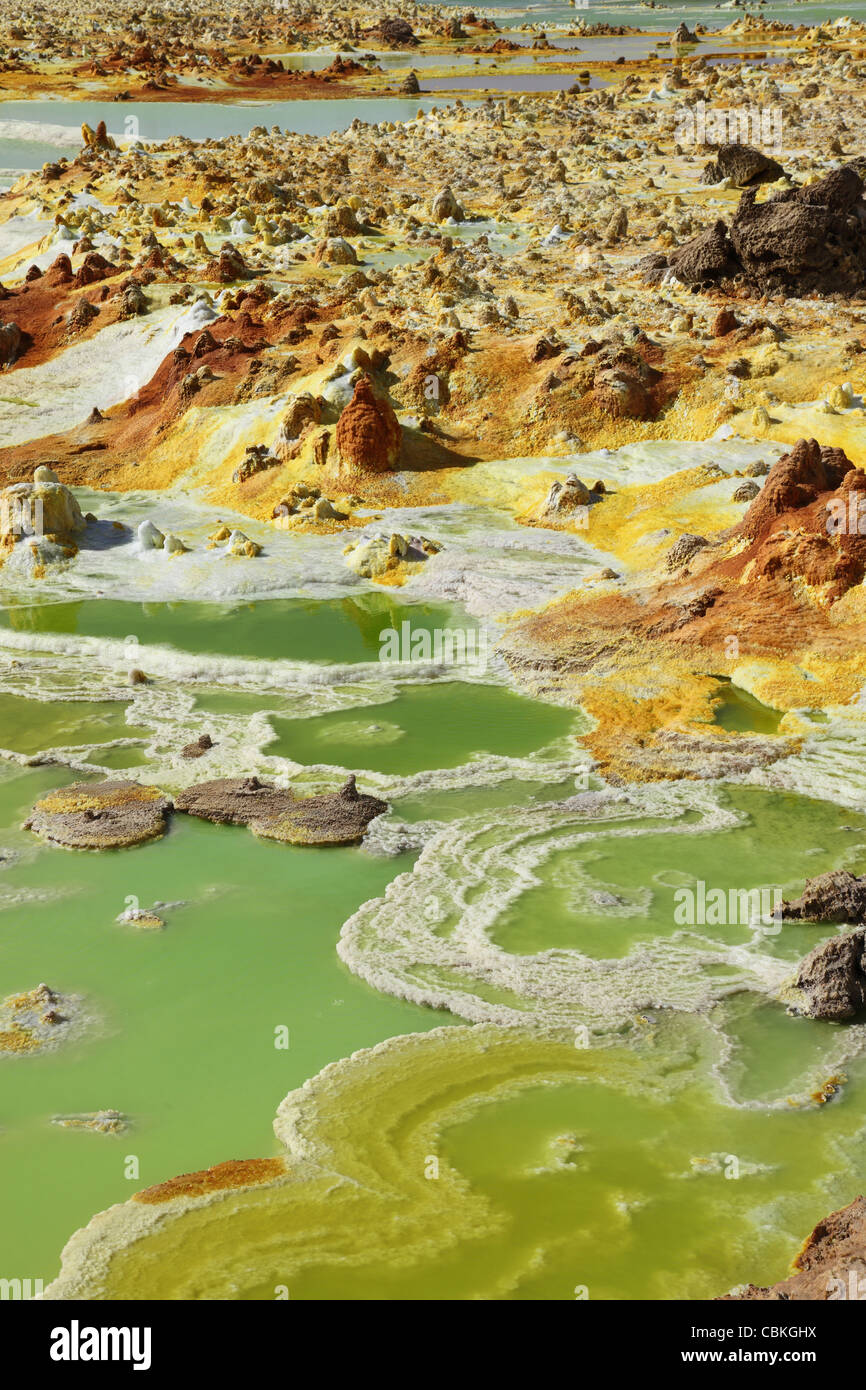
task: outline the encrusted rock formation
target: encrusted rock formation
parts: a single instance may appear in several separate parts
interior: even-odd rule
[[[762,1287],[751,1284],[724,1296],[721,1301],[839,1301],[862,1298],[866,1271],[866,1199],[861,1195],[847,1206],[830,1214],[815,1226],[793,1263],[791,1276],[769,1287]]]
[[[689,30],[685,22],[681,22],[677,27],[672,42],[673,46],[693,44],[697,42],[697,35]]]
[[[256,777],[213,780],[185,790],[176,797],[175,806],[177,810],[217,823],[247,825],[258,837],[298,844],[344,844],[360,842],[371,820],[388,810],[388,803],[372,796],[359,793],[353,774],[339,792],[299,798],[289,789],[282,789],[261,781]]]
[[[684,533],[677,540],[666,556],[666,567],[671,571],[679,569],[687,564],[693,557],[697,553],[708,546],[708,541],[704,537],[689,533]]]
[[[803,893],[800,898],[783,902],[782,907],[783,920],[821,922],[855,925],[866,923],[866,876],[857,876],[845,870],[833,870],[806,881]]]
[[[362,537],[360,541],[348,543],[343,552],[346,565],[361,577],[377,580],[395,579],[406,567],[421,565],[432,555],[438,553],[440,546],[427,538],[414,536],[408,538],[398,533],[380,533],[370,537]]]
[[[763,487],[746,512],[736,532],[753,543],[748,553],[750,572],[755,578],[801,578],[815,589],[824,588],[827,601],[832,603],[861,581],[866,571],[866,536],[848,523],[852,512],[866,514],[866,474],[852,465],[843,450],[819,445],[816,440],[801,439],[773,465]]]
[[[798,1011],[812,1018],[838,1022],[855,1018],[866,1006],[866,929],[862,928],[831,938],[813,949],[800,964],[794,983]]]
[[[62,995],[43,982],[32,989],[0,999],[0,1055],[24,1055],[58,1045],[80,1032],[84,1021],[80,997],[75,995]]]
[[[721,219],[673,252],[653,252],[638,265],[651,284],[670,274],[683,284],[699,287],[740,279],[762,294],[785,289],[801,297],[813,291],[828,295],[852,295],[866,288],[866,206],[863,181],[853,165],[841,166],[816,182],[779,193],[758,204],[754,181],[776,176],[772,160],[760,170],[755,160],[743,161],[742,146],[728,146],[732,153],[726,157],[741,179],[754,169],[730,227]]]
[[[25,827],[49,842],[70,849],[112,849],[129,847],[162,836],[172,802],[156,788],[122,780],[108,780],[102,782],[76,783],[50,793],[36,802]]]
[[[0,367],[9,367],[21,354],[23,342],[21,330],[16,323],[12,322],[0,323]]]
[[[336,429],[336,445],[340,463],[345,468],[352,471],[382,473],[396,468],[402,442],[402,431],[392,406],[386,398],[377,394],[369,376],[363,374],[355,385],[352,399],[340,416]]]
[[[215,746],[212,737],[207,733],[203,733],[199,738],[184,746],[181,751],[181,756],[186,759],[196,759],[201,757]]]
[[[572,514],[577,508],[589,506],[594,500],[598,500],[589,489],[576,474],[569,474],[564,481],[557,481],[553,483],[542,507],[542,516],[559,516]]]
[[[42,466],[35,470],[33,482],[14,484],[0,492],[0,538],[13,538],[25,536],[51,537],[64,542],[73,541],[85,529],[85,522],[78,503],[70,489],[60,482],[55,472],[48,467]]]
[[[450,186],[445,185],[434,197],[431,204],[431,213],[434,221],[440,222],[450,219],[458,222],[464,220],[464,212]]]
[[[732,185],[738,188],[746,188],[783,178],[784,170],[778,162],[752,146],[739,143],[730,143],[720,146],[715,160],[705,166],[702,182],[715,185],[724,179],[729,179]]]
[[[374,28],[370,31],[368,37],[372,40],[379,40],[388,47],[395,48],[414,47],[418,45],[418,41],[408,20],[400,17],[391,17],[383,20]]]

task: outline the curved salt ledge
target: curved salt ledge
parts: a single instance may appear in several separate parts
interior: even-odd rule
[[[388,721],[388,707],[406,687],[418,683],[511,684],[490,640],[489,665],[453,665],[433,662],[324,664],[210,655],[131,640],[0,629],[0,679],[4,691],[35,702],[111,700],[127,704],[126,723],[149,731],[149,737],[50,746],[50,756],[79,770],[105,770],[103,752],[132,746],[146,752],[149,765],[140,771],[141,779],[178,789],[196,780],[196,766],[180,758],[180,750],[207,726],[218,745],[208,758],[209,776],[238,776],[254,772],[267,778],[307,777],[320,782],[364,768],[365,720]],[[858,810],[866,808],[866,710],[859,704],[815,712],[792,712],[786,719],[803,741],[798,753],[729,780],[794,792]],[[425,791],[495,784],[509,778],[554,782],[564,780],[589,761],[581,746],[569,740],[521,758],[485,755],[459,768],[430,770],[405,779],[365,770],[371,789],[391,800]],[[287,700],[296,719],[340,712],[359,714],[358,751],[352,765],[326,759],[327,745],[310,743],[310,760],[302,765],[269,750],[276,737],[271,716],[285,717]],[[249,692],[261,697],[261,710],[242,714],[204,712],[196,706],[196,690]],[[143,668],[155,684],[128,688],[127,675],[132,666]],[[0,757],[26,766],[35,756],[0,748]],[[581,733],[581,715],[576,711],[575,735]]]
[[[834,1193],[845,1198],[848,1166],[863,1149],[855,1118],[841,1123],[834,1139],[823,1125],[804,1133],[791,1111],[766,1115],[721,1104],[709,1070],[717,1047],[710,1029],[699,1019],[671,1018],[609,1046],[578,1049],[565,1039],[487,1025],[400,1036],[329,1066],[281,1102],[274,1127],[282,1148],[278,1157],[232,1162],[172,1180],[97,1215],[66,1243],[60,1275],[44,1293],[47,1299],[266,1299],[344,1297],[462,1298],[535,1297],[573,1298],[579,1284],[593,1297],[711,1297],[758,1270],[785,1267],[804,1220]],[[624,1121],[642,1162],[623,1170],[621,1130]],[[708,1256],[704,1235],[725,1213],[727,1239]],[[716,1182],[734,1157],[741,1182]],[[776,1155],[787,1145],[785,1185],[779,1183]]]
[[[186,723],[179,723],[165,708],[165,697],[159,697],[152,721],[138,706],[132,716],[137,723],[152,724],[152,741],[129,738],[48,748],[36,754],[25,754],[0,747],[0,760],[24,768],[51,762],[78,772],[109,775],[121,764],[103,762],[105,754],[132,748],[146,751],[148,764],[132,768],[137,781],[176,792],[203,779],[203,768],[197,760],[184,760],[179,750],[197,736],[204,722],[216,744],[208,755],[206,766],[208,777],[233,777],[255,775],[304,790],[305,794],[332,789],[354,770],[342,764],[322,761],[300,762],[270,754],[264,746],[274,739],[273,729],[266,713],[242,719],[194,712],[188,700]],[[554,786],[568,780],[586,760],[572,750],[564,739],[523,757],[482,753],[455,767],[424,769],[404,775],[357,768],[365,757],[360,743],[356,769],[365,789],[392,801],[413,800],[439,793],[495,788],[511,781]],[[364,846],[372,852],[390,853],[392,842],[406,849],[405,838],[414,846],[438,827],[415,824],[408,828],[395,818],[387,817],[370,828]]]
[[[666,783],[621,793],[585,792],[564,802],[512,809],[504,826],[482,815],[447,825],[429,838],[412,871],[397,876],[382,898],[365,903],[343,926],[337,951],[349,968],[375,988],[421,1005],[447,1010],[472,1022],[607,1030],[622,1026],[639,1011],[652,1007],[698,1012],[742,989],[776,998],[793,966],[769,952],[759,924],[745,945],[726,927],[686,926],[633,948],[620,959],[596,958],[571,949],[550,949],[531,954],[510,953],[494,940],[494,931],[504,914],[540,881],[538,871],[554,853],[659,833],[696,836],[718,833],[744,822],[736,811],[722,805],[717,791],[707,784]]]

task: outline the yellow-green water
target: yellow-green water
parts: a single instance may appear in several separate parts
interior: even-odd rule
[[[577,822],[555,804],[574,795],[582,720],[573,713],[462,679],[379,687],[369,681],[382,627],[399,626],[406,609],[380,595],[361,602],[212,605],[56,604],[6,614],[9,629],[72,642],[32,654],[44,696],[54,683],[74,700],[0,695],[0,747],[21,754],[88,747],[90,762],[134,756],[134,774],[163,785],[210,775],[207,764],[180,763],[171,751],[208,717],[220,720],[220,738],[262,767],[361,769],[391,801],[399,835],[378,845],[320,851],[261,842],[246,831],[175,817],[165,839],[125,853],[76,854],[45,846],[20,828],[38,796],[83,774],[70,766],[5,766],[0,784],[0,996],[45,982],[83,997],[93,1022],[80,1041],[44,1055],[0,1057],[0,1276],[53,1279],[64,1242],[94,1215],[169,1177],[230,1160],[291,1153],[286,1180],[197,1205],[154,1229],[134,1223],[164,1209],[134,1205],[96,1223],[120,1221],[117,1255],[109,1266],[76,1236],[61,1291],[99,1297],[572,1298],[712,1297],[740,1280],[781,1278],[802,1237],[820,1215],[859,1192],[866,1097],[861,1031],[793,1019],[776,999],[775,983],[828,929],[800,926],[756,937],[748,925],[683,933],[672,922],[673,891],[684,883],[800,891],[803,878],[838,864],[864,869],[866,818],[831,804],[758,787],[686,788]],[[132,691],[83,673],[78,639],[124,640],[132,634],[144,668],[156,645],[187,654],[345,663],[346,706],[301,717],[291,692],[220,683],[214,666]],[[578,958],[590,970],[626,967],[633,1008],[606,1020],[604,998],[575,992],[551,1022],[539,1003],[545,980]],[[51,1116],[106,1108],[129,1115],[130,1130],[116,1137],[52,1126]],[[701,1006],[690,1014],[657,994],[670,950],[673,974],[702,980]],[[163,904],[165,931],[143,931],[115,921],[125,907]],[[445,982],[454,1011],[412,1002],[426,982]],[[363,906],[357,957],[335,950],[343,927]],[[822,1107],[811,1096],[830,1075],[846,1076],[838,1096]],[[443,626],[448,610],[414,608],[413,625]],[[243,741],[261,708],[272,710],[272,732]],[[453,936],[476,915],[489,948]],[[496,1027],[501,1003],[537,1027]],[[382,988],[369,961],[394,946]],[[508,890],[488,921],[487,880]],[[433,895],[442,918],[416,931]],[[7,685],[18,690],[22,667],[6,666]],[[124,1245],[130,1210],[137,1241]],[[452,951],[438,962],[430,940]],[[98,755],[100,744],[135,742]]]

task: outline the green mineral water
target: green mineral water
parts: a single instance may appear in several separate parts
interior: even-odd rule
[[[62,1245],[96,1214],[166,1180],[233,1160],[282,1158],[282,1175],[147,1224],[160,1205],[132,1204],[136,1236],[104,1267],[90,1259],[82,1293],[107,1298],[710,1298],[741,1281],[781,1278],[802,1236],[824,1212],[853,1198],[864,1156],[862,1031],[788,1016],[776,986],[826,929],[676,921],[676,893],[697,883],[798,893],[805,873],[864,866],[864,816],[826,802],[756,784],[645,793],[586,816],[561,810],[581,798],[581,713],[513,693],[496,673],[405,679],[377,666],[382,631],[406,620],[431,632],[466,616],[377,594],[326,601],[132,604],[94,598],[5,609],[0,632],[28,642],[3,654],[0,814],[0,996],[47,984],[82,1000],[88,1026],[71,1044],[26,1055],[1,1055],[2,1268],[47,1283],[58,1275]],[[261,841],[247,830],[175,815],[164,838],[125,852],[65,852],[21,828],[34,802],[53,788],[129,768],[128,775],[163,786],[252,771],[333,788],[347,770],[391,803],[390,832],[373,829],[360,846],[308,849]],[[126,642],[144,670],[162,653],[162,676],[132,689],[87,661],[88,642]],[[546,1002],[530,984],[576,960],[592,988]],[[123,1132],[104,1134],[51,1121],[111,1109],[125,1117]],[[183,763],[177,749],[203,727],[216,731],[215,762]],[[770,716],[731,695],[718,719],[734,728]],[[149,931],[118,919],[128,908],[154,909],[165,929]],[[275,678],[276,662],[295,663],[307,682],[289,690]],[[620,1002],[602,983],[610,966],[623,970]],[[476,945],[449,953],[459,930],[477,934]],[[310,674],[340,668],[333,687]],[[528,971],[508,980],[509,959]]]

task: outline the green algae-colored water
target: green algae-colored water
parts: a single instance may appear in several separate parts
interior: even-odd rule
[[[170,1224],[118,1258],[99,1296],[158,1296],[272,1298],[286,1285],[292,1298],[550,1298],[711,1297],[741,1280],[781,1278],[801,1238],[819,1216],[856,1195],[863,1158],[865,1074],[858,1032],[790,1017],[771,991],[725,990],[730,967],[717,969],[718,1000],[698,1018],[651,1008],[588,1049],[498,1028],[477,1048],[478,1028],[361,982],[334,950],[344,921],[414,867],[426,827],[488,824],[491,845],[510,818],[573,795],[581,716],[474,680],[403,684],[361,706],[298,719],[289,694],[229,688],[214,679],[189,686],[195,712],[243,729],[260,708],[275,710],[266,756],[364,770],[401,791],[392,813],[408,831],[397,853],[288,847],[177,815],[164,839],[127,852],[71,853],[38,842],[20,826],[37,797],[82,775],[65,766],[7,766],[0,787],[0,997],[45,982],[84,999],[91,1024],[75,1043],[33,1056],[0,1056],[1,1249],[3,1277],[54,1279],[63,1242],[93,1216],[147,1186],[224,1161],[281,1154],[271,1123],[282,1098],[336,1062],[309,1094],[322,1109],[310,1122],[311,1154],[324,1133],[339,1194],[325,1201],[317,1158],[286,1188],[252,1190]],[[490,940],[516,962],[537,952],[576,951],[601,962],[671,942],[675,888],[702,878],[717,887],[800,889],[803,877],[837,865],[864,868],[866,818],[829,804],[754,786],[718,790],[731,824],[696,835],[697,812],[671,826],[647,814],[620,838],[590,835],[578,848],[553,849],[489,929]],[[454,625],[454,613],[375,595],[316,604],[290,600],[240,605],[67,603],[6,611],[1,621],[17,630],[76,638],[135,639],[144,666],[152,646],[256,660],[356,664],[367,673],[385,627]],[[43,702],[0,695],[0,746],[20,755],[139,739],[98,759],[160,784],[176,775],[145,723],[126,723],[128,693],[88,700],[67,671],[78,698]],[[747,923],[724,928],[726,944],[791,967],[827,930],[794,925],[754,943]],[[130,1130],[115,1136],[52,1126],[51,1117],[109,1108],[130,1116]],[[117,922],[125,908],[163,903],[164,932]],[[846,1078],[826,1107],[810,1097],[830,1075]],[[492,1004],[512,996],[480,981],[476,994]],[[471,909],[479,886],[467,861],[464,903]],[[377,1053],[343,1059],[402,1035],[416,1035]],[[483,756],[505,761],[495,776]],[[163,704],[158,679],[147,698]],[[361,1189],[351,1178],[366,1163]]]
[[[87,703],[57,700],[41,706],[21,696],[0,694],[0,737],[4,746],[13,751],[31,755],[45,748],[104,743],[123,738],[144,737],[148,731],[129,725],[125,719],[125,705],[115,702],[97,702]]]
[[[99,1019],[92,1032],[73,1047],[41,1056],[0,1059],[2,1070],[3,1260],[29,1277],[53,1277],[63,1240],[96,1211],[153,1182],[230,1157],[271,1151],[271,1119],[281,1096],[328,1063],[393,1033],[423,1029],[442,1020],[370,990],[343,968],[333,949],[340,925],[360,900],[383,891],[396,866],[349,849],[332,852],[267,844],[242,831],[179,817],[166,839],[124,854],[80,854],[47,848],[2,874],[6,898],[38,889],[46,900],[7,905],[3,913],[2,994],[28,988],[42,980],[85,997]],[[0,787],[3,826],[19,824],[35,797],[70,777],[40,768]],[[129,1134],[115,1138],[50,1126],[51,1115],[114,1108],[134,1117]],[[115,922],[131,897],[147,908],[156,900],[186,903],[165,912],[166,931],[144,931]],[[275,1029],[289,1029],[289,1050],[275,1048]],[[6,832],[3,848],[21,846],[26,834]],[[124,1177],[129,1154],[139,1160],[135,1181]]]
[[[359,1270],[311,1271],[291,1281],[292,1298],[473,1298],[479,1295],[535,1300],[709,1298],[752,1277],[757,1268],[787,1267],[792,1240],[777,1228],[786,1225],[786,1209],[805,1230],[827,1214],[828,1189],[846,1195],[835,1168],[845,1166],[826,1146],[826,1126],[793,1111],[767,1117],[750,1110],[731,1113],[694,1082],[676,1096],[624,1093],[611,1084],[563,1083],[553,1086],[540,1081],[527,1092],[492,1105],[446,1130],[442,1155],[500,1215],[502,1226],[482,1241],[465,1240],[409,1275],[380,1260]],[[833,1116],[849,1141],[846,1156],[861,1164],[866,1155],[862,1135],[851,1135],[852,1115]],[[260,1286],[259,1297],[274,1293]]]
[[[446,684],[441,686],[406,686],[392,703],[348,714],[329,714],[303,720],[273,719],[279,742],[270,750],[300,763],[325,761],[344,766],[356,765],[383,773],[406,774],[433,767],[457,767],[476,753],[504,754],[521,757],[567,733],[575,723],[571,712],[535,703],[494,687]]]
[[[774,734],[778,731],[782,716],[779,712],[763,704],[748,692],[728,683],[722,690],[720,700],[716,708],[715,721],[719,726],[731,732],[749,732]]]
[[[676,890],[699,881],[728,895],[730,890],[777,889],[783,897],[798,897],[805,872],[811,877],[838,866],[843,859],[854,873],[866,869],[865,818],[833,805],[785,793],[736,787],[726,790],[724,801],[744,815],[743,823],[718,835],[672,835],[667,829],[643,835],[639,841],[608,841],[553,855],[539,874],[539,882],[514,910],[503,912],[493,937],[512,954],[570,946],[601,959],[625,956],[640,942],[662,938],[678,931]],[[778,933],[766,933],[763,948],[799,959],[827,932],[813,924],[788,923]],[[717,928],[732,943],[745,943],[750,937],[749,922],[737,922]],[[605,904],[604,894],[617,900]]]
[[[267,602],[209,603],[200,602],[144,603],[91,598],[73,602],[44,603],[0,609],[0,625],[17,631],[110,638],[146,646],[168,642],[185,652],[313,662],[360,662],[378,659],[381,648],[380,634],[408,619],[414,632],[432,632],[448,626],[452,610],[433,605],[396,603],[389,595],[372,593],[332,600],[274,599]],[[474,628],[475,624],[462,617],[460,626]]]

